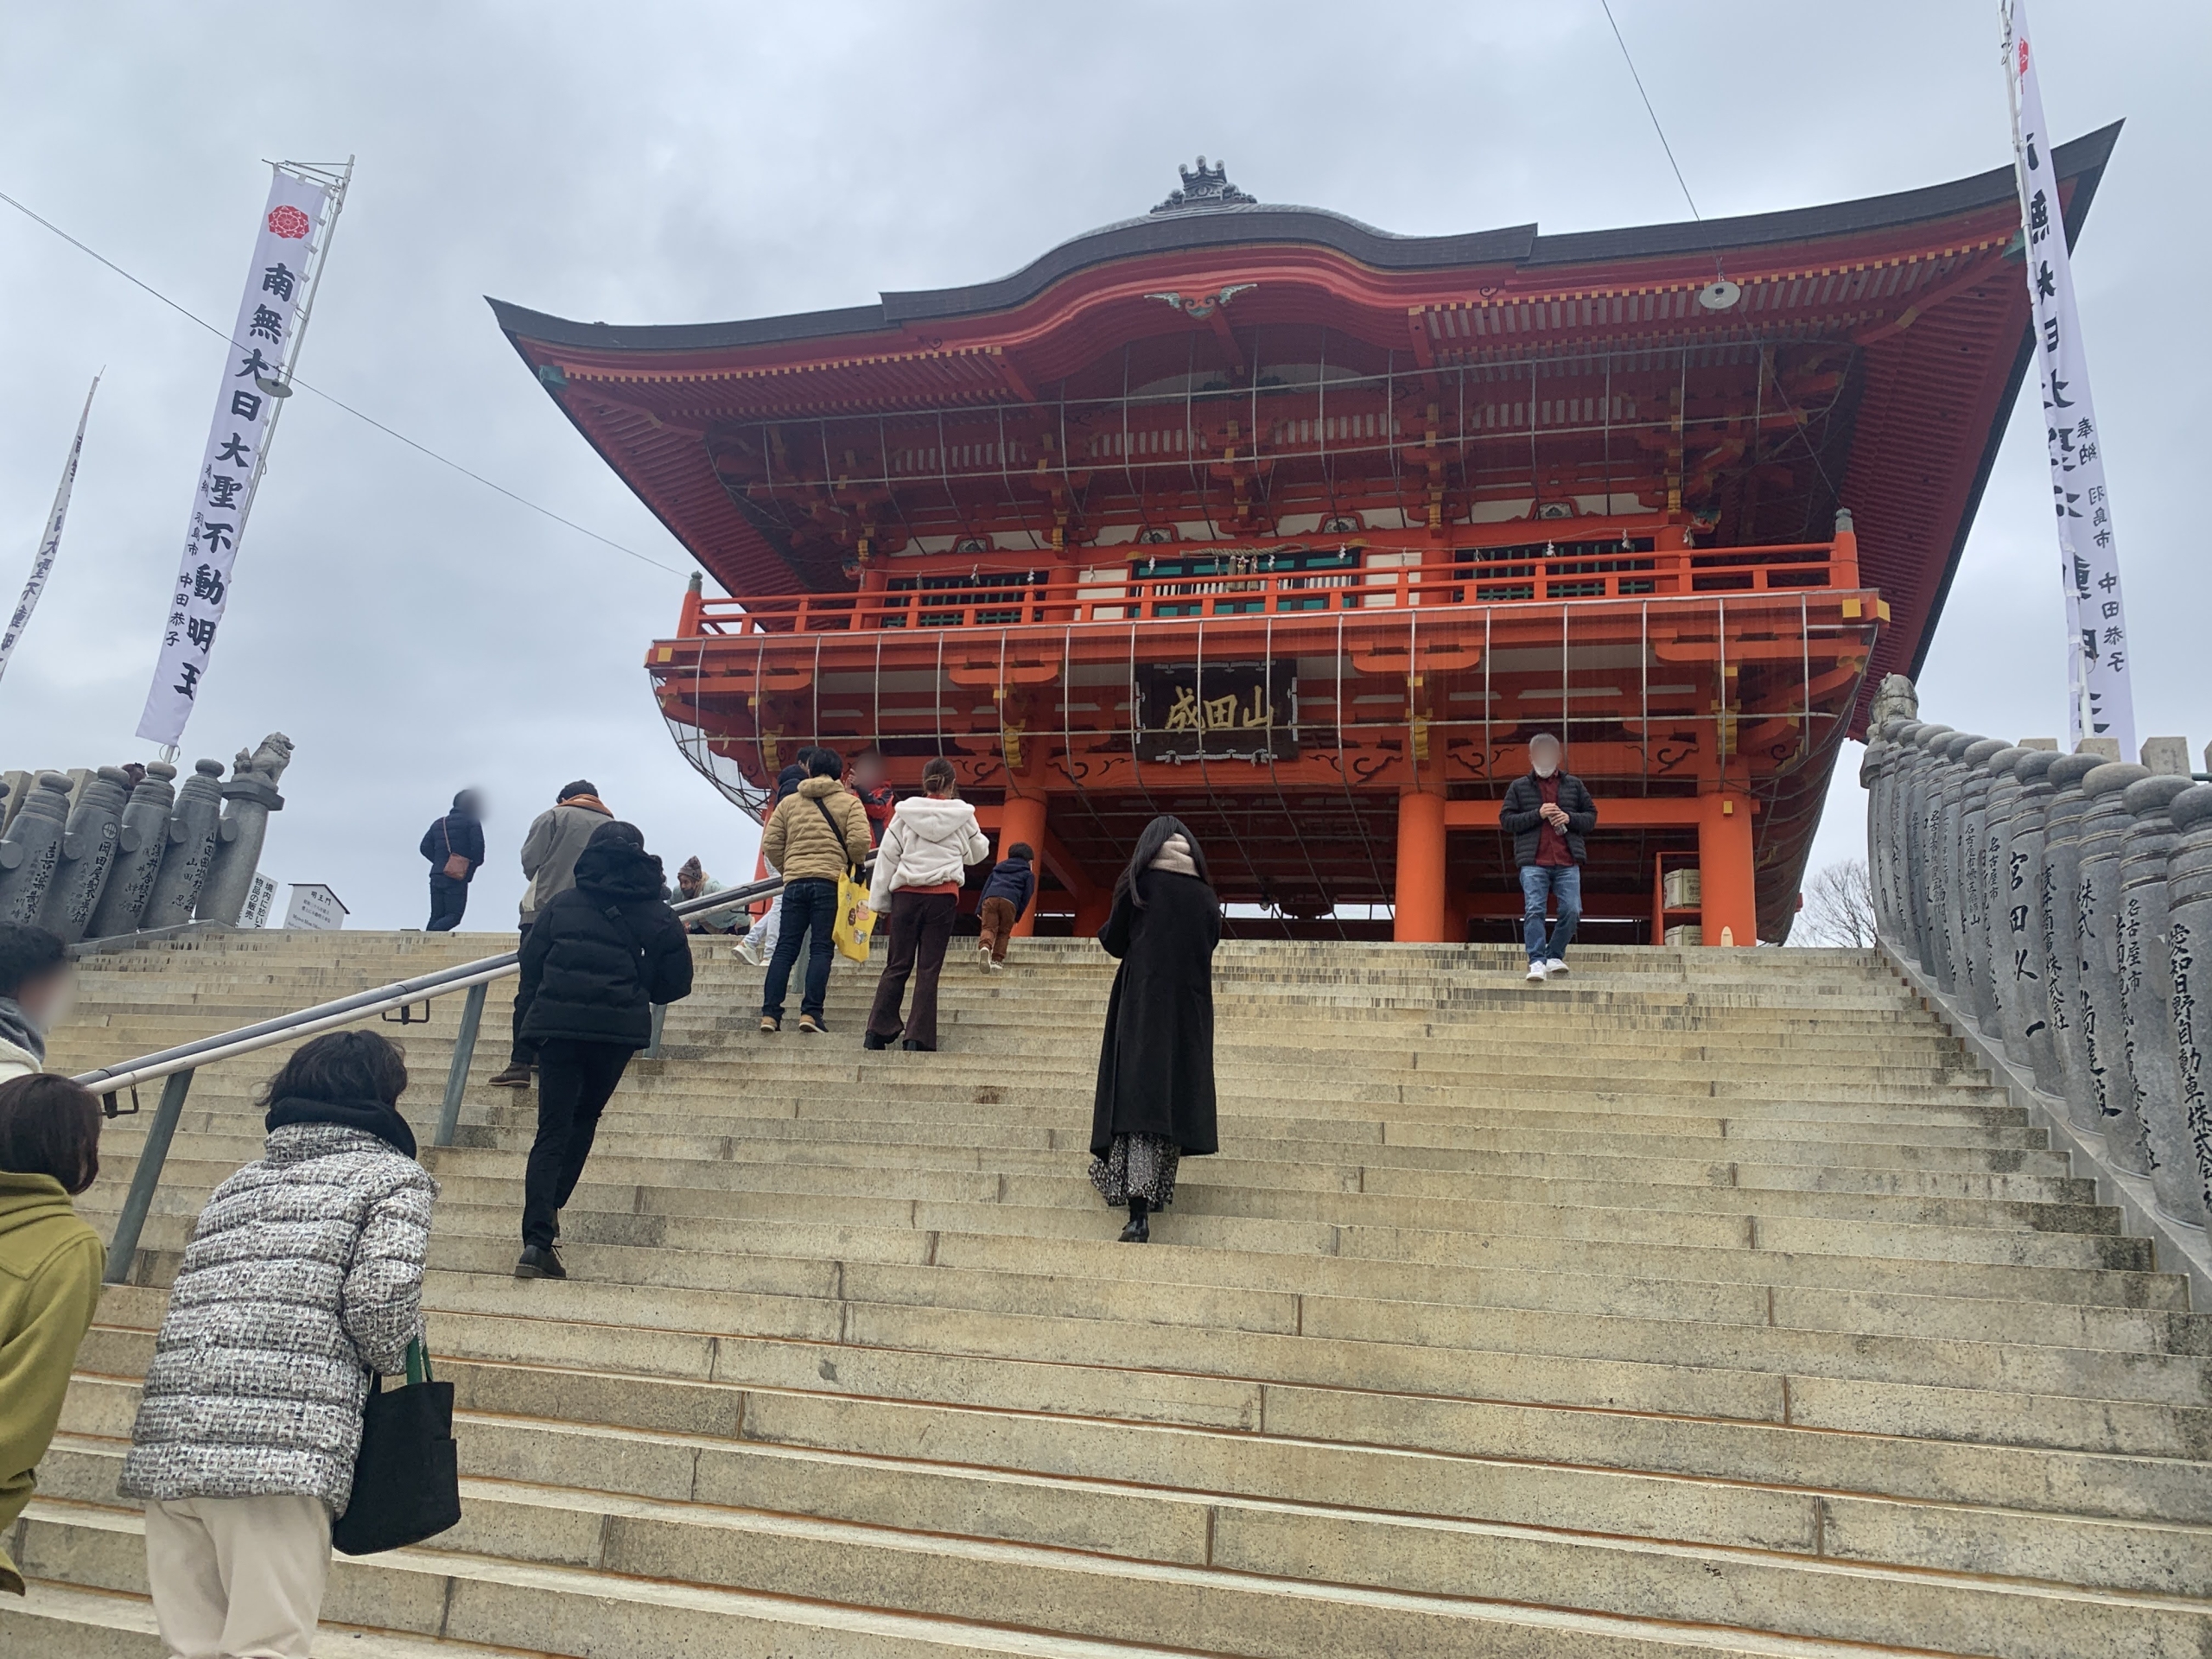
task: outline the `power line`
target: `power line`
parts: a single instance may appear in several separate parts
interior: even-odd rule
[[[686,574],[522,496],[397,430],[334,395],[294,374],[288,384],[307,391],[395,440],[525,508],[626,556],[673,575]],[[245,345],[129,271],[4,192],[0,192],[1,200],[193,323],[243,351]]]
[[[1610,0],[1600,0],[1601,6],[1611,28],[1660,142],[1694,219],[1701,220],[1701,217],[1675,158],[1656,114],[1610,8]]]

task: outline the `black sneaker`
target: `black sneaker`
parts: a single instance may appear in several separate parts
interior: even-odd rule
[[[569,1276],[553,1247],[524,1246],[514,1271],[517,1279],[544,1279],[564,1280]]]
[[[864,1034],[863,1046],[865,1050],[872,1052],[884,1051],[889,1046],[888,1040],[870,1032]]]
[[[535,1068],[531,1065],[522,1063],[512,1063],[488,1080],[489,1086],[498,1087],[528,1087],[533,1080]]]
[[[819,1017],[810,1014],[802,1014],[798,1028],[803,1034],[827,1034],[829,1029]]]
[[[911,1052],[936,1052],[936,1045],[926,1045],[912,1039],[903,1039],[900,1044],[901,1050]]]

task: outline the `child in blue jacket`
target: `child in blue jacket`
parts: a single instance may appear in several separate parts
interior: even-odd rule
[[[994,868],[982,891],[978,911],[981,931],[978,962],[990,972],[1001,972],[1013,928],[1022,917],[1035,892],[1034,850],[1027,843],[1014,843]]]

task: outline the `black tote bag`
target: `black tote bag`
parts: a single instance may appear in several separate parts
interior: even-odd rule
[[[333,1547],[348,1556],[364,1555],[416,1544],[453,1528],[461,1518],[456,1446],[452,1436],[453,1384],[431,1380],[428,1355],[418,1339],[408,1350],[407,1385],[385,1393],[380,1376],[372,1377],[349,1507],[333,1524]]]

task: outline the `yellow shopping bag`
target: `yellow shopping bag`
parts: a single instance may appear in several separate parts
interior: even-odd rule
[[[837,915],[833,928],[833,940],[837,952],[854,961],[864,963],[869,956],[870,938],[877,917],[869,904],[869,887],[848,874],[840,877]]]

